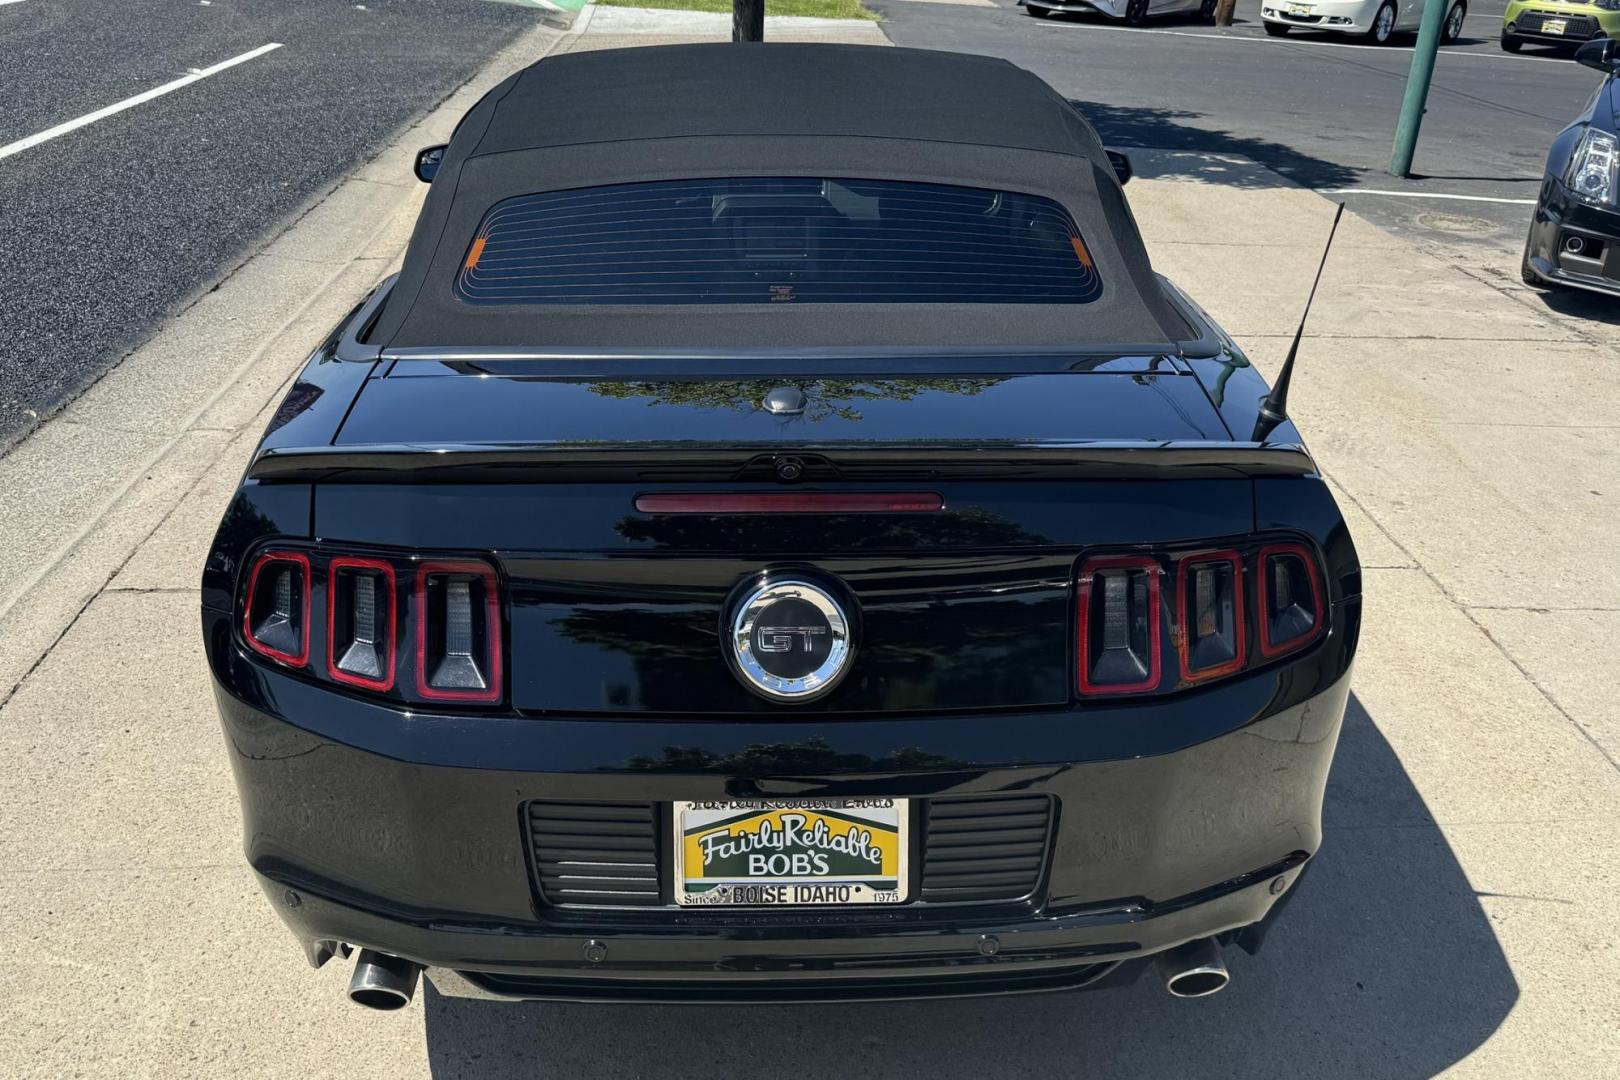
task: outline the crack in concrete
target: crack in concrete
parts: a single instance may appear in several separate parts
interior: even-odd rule
[[[38,670],[93,603],[102,595],[105,583],[102,587],[98,587],[83,603],[68,622],[27,669],[0,699],[0,713],[2,713],[11,700],[21,689],[32,675]]]
[[[147,594],[176,594],[185,595],[196,594],[200,592],[200,587],[144,587],[122,586],[108,586],[101,590],[101,595],[120,594],[142,595]]]
[[[1609,430],[1620,429],[1620,424],[1597,423],[1564,424],[1540,422],[1505,422],[1434,419],[1427,422],[1443,426],[1461,426],[1491,428],[1575,430]]]
[[[117,874],[130,877],[131,873],[129,867],[119,866],[94,865],[70,867],[0,867],[0,877],[18,877],[26,875],[41,875],[67,873],[78,874]],[[169,865],[143,865],[135,877],[142,875],[224,869],[232,869],[239,865],[236,861],[221,861],[203,864]]]
[[[1613,613],[1620,612],[1620,607],[1556,606],[1545,606],[1468,604],[1463,606],[1466,610],[1477,611],[1510,611],[1544,613],[1558,613],[1562,612],[1579,613],[1585,612],[1602,613]]]
[[[1545,903],[1553,903],[1573,906],[1577,905],[1577,901],[1571,899],[1559,897],[1547,897],[1524,894],[1498,893],[1492,892],[1477,891],[1473,894],[1479,899],[1501,899],[1522,900]]]
[[[1361,831],[1466,828],[1516,826],[1584,825],[1606,823],[1606,818],[1540,818],[1476,820],[1454,818],[1445,820],[1390,822],[1348,825],[1324,825],[1324,832],[1354,832]]]

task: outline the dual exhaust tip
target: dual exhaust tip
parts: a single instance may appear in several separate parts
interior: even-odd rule
[[[350,1000],[365,1007],[381,1011],[394,1011],[405,1007],[412,1001],[421,971],[420,966],[409,960],[363,948],[358,955],[348,990]]]
[[[1225,988],[1231,979],[1221,957],[1219,946],[1213,938],[1201,938],[1155,955],[1155,965],[1168,993],[1177,998],[1197,998],[1210,996]]]
[[[412,1001],[422,968],[412,961],[364,948],[357,957],[348,992],[349,998],[357,1004],[380,1011],[394,1011],[405,1007]],[[1177,998],[1197,998],[1210,996],[1225,988],[1230,979],[1215,939],[1203,937],[1156,955],[1155,965],[1167,991]]]

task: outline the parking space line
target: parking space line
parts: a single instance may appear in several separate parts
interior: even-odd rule
[[[270,43],[206,68],[193,70],[183,77],[33,135],[0,147],[0,160],[189,85],[282,47],[281,43]]]
[[[1481,196],[1449,193],[1414,191],[1396,191],[1377,189],[1353,188],[1339,188],[1337,189],[1317,189],[1319,194],[1351,194],[1374,195],[1402,198],[1421,198],[1505,204],[1532,205],[1536,204],[1536,199]]]
[[[1357,50],[1372,56],[1383,55],[1398,56],[1409,55],[1410,49],[1391,50],[1356,43],[1273,38],[1246,35],[1102,25],[1094,23],[1069,25],[1111,32],[1176,36],[1257,45],[1334,48]],[[1515,62],[1536,62],[1553,63],[1571,66],[1571,62],[1565,58],[1482,53],[1446,48],[1439,54],[1444,57],[1462,57]],[[1044,25],[1058,31],[1064,24],[1047,21]]]

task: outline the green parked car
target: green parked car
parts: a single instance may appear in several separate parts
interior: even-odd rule
[[[1620,0],[1509,0],[1504,16],[1500,45],[1505,51],[1518,52],[1525,43],[1575,46],[1593,38],[1620,37]]]

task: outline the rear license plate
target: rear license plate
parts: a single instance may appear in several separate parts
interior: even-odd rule
[[[1564,34],[1567,26],[1567,20],[1548,20],[1543,23],[1542,28],[1543,32],[1548,34],[1559,35]]]
[[[908,896],[908,800],[880,798],[674,802],[674,898],[681,906],[831,906],[902,903]]]

